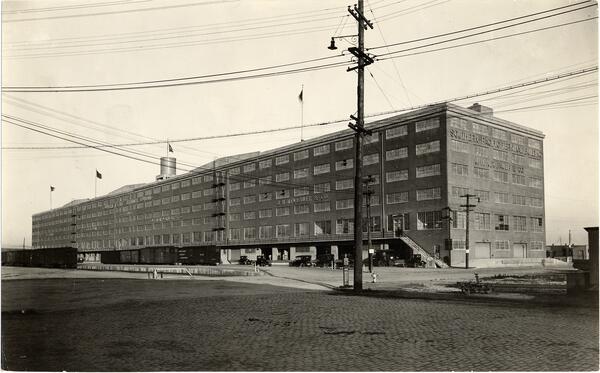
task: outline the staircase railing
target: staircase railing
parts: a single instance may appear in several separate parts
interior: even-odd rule
[[[399,238],[406,244],[412,249],[413,249],[413,253],[420,254],[422,258],[426,260],[430,258],[433,259],[436,265],[441,268],[446,268],[449,266],[441,260],[433,257],[430,253],[425,250],[413,240],[409,237],[404,234]]]

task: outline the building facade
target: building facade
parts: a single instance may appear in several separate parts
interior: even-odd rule
[[[161,179],[151,183],[124,187],[105,196],[72,202],[65,207],[33,215],[32,243],[35,248],[73,246],[93,260],[102,252],[152,247],[221,247],[223,262],[234,261],[241,255],[261,253],[275,260],[291,260],[297,255],[333,254],[337,258],[353,254],[353,217],[354,133],[349,129],[272,150],[223,158],[185,174]],[[371,176],[369,206],[371,219],[360,224],[365,232],[369,227],[374,249],[405,259],[417,253],[456,265],[464,265],[466,227],[465,194],[476,195],[469,202],[476,205],[470,213],[470,259],[483,261],[545,257],[543,143],[543,133],[494,117],[491,109],[476,104],[467,109],[451,104],[440,104],[367,124],[373,135],[365,137],[363,148],[363,176]]]

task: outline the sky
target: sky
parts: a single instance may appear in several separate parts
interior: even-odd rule
[[[345,66],[258,78],[146,89],[82,92],[2,92],[2,114],[102,142],[116,144],[171,140],[180,173],[223,156],[270,149],[300,141],[300,129],[255,135],[180,142],[176,140],[296,126],[345,119],[356,111],[356,73],[345,71],[351,59],[340,55],[353,43],[352,37],[337,38],[338,51],[327,50],[331,37],[356,35],[356,23],[346,10],[353,2],[337,0],[241,0],[237,1],[185,0],[53,1],[2,1],[2,87],[100,85],[192,77],[253,69],[325,57],[332,59],[259,72],[272,72],[347,60]],[[597,2],[589,2],[536,16],[541,17],[568,10],[586,8],[452,42],[394,54],[396,58],[377,61],[365,71],[365,111],[367,115],[419,106],[568,72],[597,66],[598,44]],[[586,226],[598,226],[598,135],[597,72],[533,87],[453,102],[465,107],[477,102],[494,108],[497,117],[542,131],[546,136],[544,143],[546,243],[567,242],[570,229],[575,243],[587,244]],[[31,245],[31,215],[78,199],[104,195],[126,184],[152,182],[159,171],[158,158],[167,154],[165,144],[137,146],[128,148],[151,156],[147,163],[92,149],[38,149],[77,145],[4,122],[2,126],[2,246]],[[365,47],[377,56],[493,28],[411,43],[405,42],[492,23],[577,3],[563,0],[365,0],[365,13],[376,28],[365,31]],[[345,128],[347,122],[304,129],[302,135],[307,139]],[[474,41],[480,43],[424,53],[413,53]],[[494,40],[490,39],[552,26],[558,27]],[[298,96],[303,88],[303,111]],[[96,169],[104,176],[96,181]]]

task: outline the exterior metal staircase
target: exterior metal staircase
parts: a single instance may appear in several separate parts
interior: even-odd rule
[[[413,254],[420,254],[423,260],[428,261],[428,259],[432,259],[439,268],[446,268],[449,266],[441,260],[433,257],[425,250],[409,237],[405,235],[403,235],[399,238],[413,250]]]

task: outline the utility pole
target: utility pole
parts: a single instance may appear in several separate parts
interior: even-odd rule
[[[371,184],[374,179],[371,175],[367,175],[369,176],[365,179],[366,189],[367,189],[365,193],[366,198],[367,220],[367,238],[368,246],[369,268],[369,272],[372,273],[373,263],[373,258],[371,250],[372,250],[371,231],[371,197],[373,193],[371,188]]]
[[[480,202],[480,198],[476,195],[468,193],[459,197],[466,198],[466,205],[459,205],[466,208],[466,226],[465,249],[465,268],[468,269],[469,265],[469,223],[470,219],[469,218],[469,214],[472,208],[476,207],[476,205],[470,204],[470,198],[477,197],[478,203]]]

